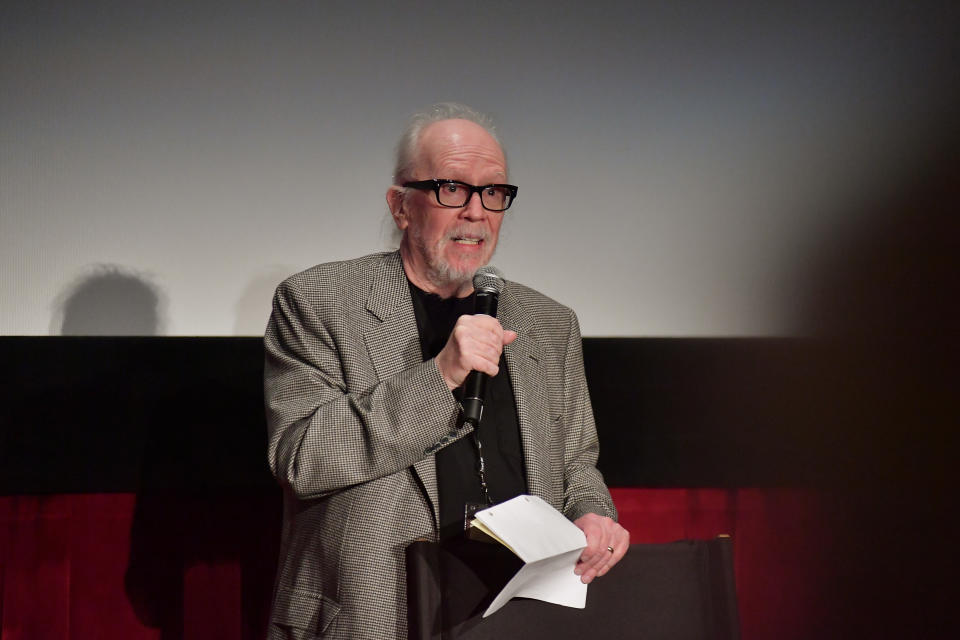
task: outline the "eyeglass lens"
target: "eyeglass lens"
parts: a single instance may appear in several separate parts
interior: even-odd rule
[[[439,186],[438,199],[440,204],[445,206],[456,207],[464,206],[472,195],[472,191],[464,185],[455,183],[445,183]],[[492,186],[484,189],[480,192],[482,205],[489,210],[500,211],[505,209],[509,206],[511,198],[510,192],[506,188]]]

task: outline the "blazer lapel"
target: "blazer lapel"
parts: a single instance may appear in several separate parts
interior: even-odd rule
[[[498,307],[498,316],[504,328],[517,331],[518,339],[505,347],[504,352],[515,397],[529,492],[542,497],[552,503],[554,498],[548,494],[550,487],[549,478],[550,444],[548,440],[550,411],[546,404],[545,375],[543,369],[543,354],[541,345],[530,336],[527,329],[534,327],[534,319],[528,315],[508,283],[501,296]]]
[[[366,309],[378,319],[365,333],[365,337],[368,353],[380,380],[393,376],[422,362],[422,353],[419,340],[419,335],[409,289],[399,252],[386,255],[373,277],[373,282]],[[434,457],[430,456],[414,464],[413,471],[423,488],[432,507],[435,524],[438,528],[438,492]]]

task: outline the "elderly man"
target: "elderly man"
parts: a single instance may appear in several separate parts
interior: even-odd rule
[[[579,327],[572,311],[527,287],[508,281],[499,299],[499,319],[475,314],[472,275],[493,256],[503,218],[518,190],[508,183],[505,155],[486,118],[463,105],[442,104],[414,117],[398,146],[394,183],[385,194],[393,218],[402,235],[399,251],[315,266],[286,280],[278,288],[266,336],[265,390],[269,429],[269,462],[285,494],[282,546],[269,637],[401,638],[406,636],[404,549],[414,539],[442,539],[464,529],[465,510],[528,493],[538,495],[561,511],[585,532],[588,543],[575,570],[585,583],[609,571],[630,545],[595,463],[599,449],[583,370]],[[488,408],[477,430],[464,423],[456,393],[472,370],[489,374]]]

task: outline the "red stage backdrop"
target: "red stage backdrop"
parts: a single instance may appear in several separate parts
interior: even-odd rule
[[[133,493],[0,497],[0,611],[3,640],[71,640],[260,639],[266,626],[280,516],[276,493],[197,498],[169,497],[154,501],[154,514],[145,516]],[[826,603],[818,599],[829,566],[822,528],[825,515],[815,492],[783,489],[617,489],[612,490],[623,524],[630,530],[633,543],[658,543],[687,538],[703,539],[725,534],[733,537],[743,639],[817,637]]]

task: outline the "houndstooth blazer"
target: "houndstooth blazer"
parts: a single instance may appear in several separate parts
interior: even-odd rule
[[[284,515],[280,558],[268,636],[271,640],[283,638],[406,638],[405,546],[415,539],[436,539],[438,499],[434,451],[470,432],[470,427],[458,428],[459,408],[432,359],[423,363],[411,297],[399,253],[393,252],[320,265],[290,277],[278,287],[265,338],[265,392],[271,469],[284,489]],[[509,281],[499,299],[499,318],[504,327],[518,331],[518,339],[504,350],[515,395],[529,491],[545,499],[573,520],[590,511],[616,518],[614,506],[596,465],[598,445],[583,369],[580,331],[573,311],[526,287]]]

